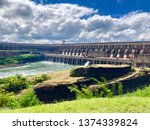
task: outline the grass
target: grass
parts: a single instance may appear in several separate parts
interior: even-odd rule
[[[141,97],[116,97],[114,98],[100,98],[84,99],[72,101],[68,101],[54,104],[50,104],[37,106],[25,108],[12,110],[4,110],[0,111],[0,112],[5,113],[144,113],[150,113],[150,97],[145,98]]]
[[[142,89],[138,89],[137,91],[119,96],[111,98],[101,98],[83,99],[71,101],[66,101],[58,103],[52,104],[46,104],[30,107],[18,109],[10,110],[1,110],[0,112],[3,113],[150,113],[150,86],[149,86]]]
[[[64,84],[67,83],[65,84],[69,83],[73,83],[80,79],[84,78],[82,77],[71,77],[69,76],[70,72],[70,70],[66,70],[62,71],[56,72],[45,74],[49,77],[52,77],[48,80],[43,82],[43,84]],[[36,76],[34,75],[32,76],[27,76],[27,79],[30,81],[32,81],[37,75]]]
[[[143,88],[145,89],[138,89],[134,92],[125,94],[124,96],[128,96],[129,97],[133,96],[140,97],[150,97],[150,86],[148,87]]]
[[[0,113],[150,113],[150,86],[148,86],[143,89],[139,89],[134,92],[111,98],[101,98],[83,99],[71,101],[66,101],[58,103],[52,104],[46,104],[30,107],[18,109],[11,110],[9,109],[4,109],[0,110]],[[51,78],[52,79],[44,82],[57,82],[59,76],[60,81],[58,82],[66,81],[70,82],[71,81],[75,81],[69,78],[69,71],[63,71],[61,72],[50,74]],[[31,78],[31,79],[35,76],[29,78]]]

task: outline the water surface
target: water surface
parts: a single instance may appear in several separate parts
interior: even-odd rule
[[[75,67],[74,65],[70,65],[61,63],[57,63],[45,61],[41,61],[41,62],[28,63],[21,66],[16,67],[12,67],[2,68],[0,70],[0,78],[3,78],[16,75],[17,74],[21,74],[25,76],[30,75],[42,74],[46,73],[59,71],[63,70],[67,70]]]

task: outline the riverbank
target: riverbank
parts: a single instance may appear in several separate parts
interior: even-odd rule
[[[43,59],[45,58],[41,55],[33,54],[20,54],[22,55],[18,55],[6,57],[0,57],[0,67],[2,68],[3,66],[3,69],[6,65],[6,67],[9,66],[14,66],[12,67],[16,66],[26,63],[34,62],[39,61],[45,60]]]
[[[140,88],[132,92],[125,94],[108,98],[98,98],[84,99],[69,101],[64,101],[47,104],[40,104],[35,106],[11,110],[4,109],[0,111],[0,113],[149,113],[150,111],[150,86],[145,86],[144,88],[140,89]],[[50,79],[38,84],[43,84],[43,88],[46,84],[54,83],[52,84],[59,84],[71,82],[73,83],[76,80],[74,79],[78,80],[81,78],[74,77],[73,79],[69,77],[70,70],[66,70],[68,71],[63,71],[55,72],[47,74],[48,78],[50,75]],[[28,76],[27,79],[31,81],[34,80],[37,75],[36,76],[32,75],[34,76]],[[61,91],[57,91],[58,96],[60,92]],[[22,93],[25,94],[24,90]],[[129,87],[133,87],[135,86],[131,86]]]
[[[120,81],[124,84],[128,84],[129,87],[127,91],[132,88],[131,94],[122,93],[118,96],[114,95],[109,98],[108,97],[102,98],[102,96],[98,96],[100,98],[90,97],[92,99],[84,99],[76,100],[76,94],[71,92],[71,89],[67,88],[73,85],[79,86],[85,90],[85,86],[91,85],[91,78],[83,77],[71,77],[70,74],[73,71],[67,70],[64,71],[61,71],[50,73],[43,75],[38,75],[38,74],[30,76],[24,77],[17,76],[15,79],[16,80],[9,78],[5,81],[1,81],[7,88],[9,83],[14,88],[16,95],[13,95],[13,99],[12,97],[9,98],[11,105],[17,105],[19,100],[20,106],[10,106],[15,108],[15,110],[4,110],[0,111],[1,112],[149,112],[150,104],[149,100],[150,94],[146,92],[150,90],[145,86],[145,82],[149,82],[149,75],[146,75],[142,72],[138,71],[134,71],[128,74],[125,74],[124,77],[119,77],[113,81]],[[141,87],[136,86],[137,81],[142,81],[141,83],[143,86],[143,92],[136,94],[133,92]],[[25,82],[26,88],[18,89],[17,87],[17,94],[16,91],[16,86],[23,84],[23,86]],[[1,97],[5,100],[5,95],[8,95],[4,93]],[[29,108],[24,108],[18,109],[19,107],[25,107],[21,105],[27,104],[24,106]],[[124,88],[120,89],[118,90],[123,92]],[[107,92],[111,92],[109,88]],[[42,105],[38,102],[42,101]],[[13,90],[9,88],[8,91]],[[69,100],[75,100],[73,101],[67,101]],[[45,103],[51,103],[46,105]],[[29,107],[33,105],[35,107]],[[13,85],[17,83],[18,85]],[[128,87],[126,86],[125,90]],[[54,66],[55,62],[52,66]],[[142,95],[146,95],[145,97]],[[103,85],[105,84],[100,84]]]
[[[5,65],[0,65],[0,69],[6,69],[4,68],[14,67],[23,66],[25,64],[9,64]]]

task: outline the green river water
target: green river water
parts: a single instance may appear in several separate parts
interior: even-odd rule
[[[43,61],[39,62],[29,63],[19,66],[15,67],[12,67],[0,68],[0,78],[3,78],[16,75],[17,74],[21,74],[25,76],[30,75],[42,74],[46,73],[59,71],[63,70],[67,70],[75,67],[74,65],[70,65],[61,63],[55,63],[47,61]]]

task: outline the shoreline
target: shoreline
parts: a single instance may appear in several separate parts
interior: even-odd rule
[[[14,67],[23,66],[23,64],[9,64],[5,65],[0,65],[0,69],[4,69],[10,67]]]

